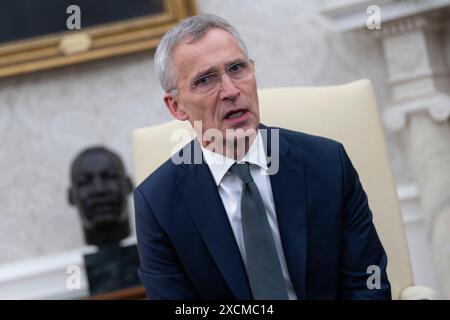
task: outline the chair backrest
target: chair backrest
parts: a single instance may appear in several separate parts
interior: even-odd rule
[[[413,284],[411,265],[402,217],[384,139],[384,133],[370,80],[362,80],[348,84],[324,87],[303,87],[263,89],[259,91],[261,122],[270,126],[277,126],[331,138],[343,143],[359,175],[367,194],[374,217],[374,223],[388,256],[388,275],[391,283],[393,299],[399,299],[401,290]],[[158,126],[136,129],[133,133],[133,151],[135,178],[138,184],[177,150],[173,146],[178,143],[170,141],[173,129],[182,128],[193,131],[188,123],[175,120]]]

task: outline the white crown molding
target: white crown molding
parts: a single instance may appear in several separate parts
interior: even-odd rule
[[[416,80],[420,80],[433,77],[436,78],[442,77],[444,78],[448,76],[449,75],[449,71],[445,69],[446,70],[439,70],[426,69],[422,70],[419,70],[414,72],[407,75],[399,75],[395,76],[391,75],[386,79],[386,83],[390,85],[394,85],[401,84]]]
[[[403,18],[430,12],[439,9],[450,6],[450,0],[419,0],[415,1],[373,0],[344,0],[327,4],[321,7],[320,13],[330,21],[333,27],[332,30],[335,32],[345,32],[365,28],[367,19],[369,15],[366,11],[369,6],[376,5],[381,8],[381,24]]]
[[[445,121],[450,118],[450,97],[444,93],[439,93],[434,95],[415,99],[409,101],[388,106],[383,113],[383,120],[387,128],[394,131],[398,131],[404,128],[406,124],[407,117],[409,114],[421,111],[427,111],[432,119],[439,122]]]

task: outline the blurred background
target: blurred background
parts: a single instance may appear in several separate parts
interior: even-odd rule
[[[449,233],[450,229],[450,173],[449,86],[450,46],[449,1],[433,0],[375,1],[353,0],[318,1],[300,0],[267,0],[251,1],[195,0],[196,12],[219,14],[237,28],[248,47],[250,55],[256,62],[256,74],[259,88],[291,86],[320,86],[340,84],[366,78],[372,81],[383,121],[385,136],[402,211],[408,241],[415,284],[429,287],[448,298],[450,277],[445,269],[450,263],[437,264],[433,254],[450,261]],[[5,59],[10,49],[2,51],[9,43],[0,43],[0,67],[4,70],[0,85],[0,298],[74,299],[89,296],[87,277],[83,267],[83,255],[96,252],[95,246],[88,245],[83,238],[83,226],[76,208],[68,203],[71,163],[80,151],[90,146],[101,145],[119,153],[128,176],[133,177],[131,134],[134,128],[158,124],[172,119],[161,99],[163,93],[155,74],[152,49],[133,50],[78,63],[65,62],[63,66],[27,72],[21,69],[14,74]],[[128,237],[123,240],[122,246],[135,244],[132,196],[128,198],[128,212],[131,229]],[[81,282],[73,288],[67,285],[68,276],[76,274],[67,269],[69,265],[81,266]],[[13,11],[14,1],[9,6],[2,6],[3,14]],[[63,29],[70,14],[63,11]],[[83,6],[81,10],[81,31],[83,31]]]

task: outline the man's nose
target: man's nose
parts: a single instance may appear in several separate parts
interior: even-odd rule
[[[104,187],[103,179],[99,176],[95,176],[93,179],[93,185],[95,190],[98,191],[103,191]]]
[[[237,88],[228,74],[224,73],[221,78],[220,89],[220,99],[222,100],[229,99],[233,100],[234,99],[238,96],[240,92],[238,88]]]

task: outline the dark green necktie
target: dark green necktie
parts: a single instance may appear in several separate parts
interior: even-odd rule
[[[288,297],[281,266],[265,209],[260,193],[250,173],[249,164],[235,164],[230,168],[230,172],[238,176],[243,182],[241,201],[241,217],[243,233],[247,262],[247,272],[254,299],[259,300],[275,299],[276,300],[287,300]]]

